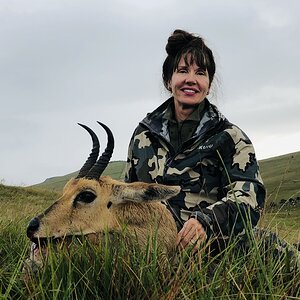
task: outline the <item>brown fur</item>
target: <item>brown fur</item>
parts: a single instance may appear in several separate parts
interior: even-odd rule
[[[125,183],[114,180],[109,177],[102,177],[99,181],[82,178],[78,179],[71,179],[64,188],[62,196],[42,214],[36,217],[40,221],[40,226],[33,234],[31,238],[43,238],[48,237],[61,238],[72,235],[91,235],[106,232],[120,232],[126,228],[127,235],[137,238],[137,243],[142,246],[146,244],[149,238],[155,233],[157,234],[158,243],[163,246],[167,253],[175,249],[175,244],[177,232],[175,223],[171,214],[164,205],[159,201],[164,201],[179,193],[180,188],[155,184],[139,183]],[[80,201],[75,201],[77,195],[88,190],[97,196],[91,203],[87,203]]]

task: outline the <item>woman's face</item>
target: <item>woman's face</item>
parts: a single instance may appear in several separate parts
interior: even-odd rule
[[[175,103],[175,107],[181,106],[193,106],[198,104],[204,100],[209,91],[209,87],[210,85],[208,73],[206,69],[205,70],[194,63],[189,65],[186,64],[184,59],[185,58],[181,57],[177,68],[174,72],[171,78],[170,82],[170,86],[174,99]],[[189,54],[187,58],[188,63],[192,60]]]

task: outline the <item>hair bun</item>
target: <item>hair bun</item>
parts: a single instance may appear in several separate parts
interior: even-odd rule
[[[181,52],[181,50],[189,45],[193,40],[197,40],[198,38],[187,32],[179,29],[178,29],[173,32],[173,34],[168,38],[168,42],[165,49],[166,49],[167,54],[174,57],[178,54],[177,53]]]

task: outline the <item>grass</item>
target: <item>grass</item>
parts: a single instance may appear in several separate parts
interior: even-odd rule
[[[78,171],[61,176],[55,177],[54,177],[46,179],[44,182],[31,186],[34,188],[45,190],[45,189],[55,191],[61,191],[68,180],[73,177],[77,177]],[[113,161],[108,164],[107,168],[103,171],[103,176],[108,175],[114,179],[115,179],[119,180],[124,178],[124,170],[125,162],[123,161]]]
[[[282,199],[288,200],[290,197],[294,198],[300,195],[300,151],[293,153],[260,161],[260,165],[262,177],[266,186],[268,193],[268,201],[278,203]]]
[[[159,258],[162,254],[156,246],[155,241],[150,244],[154,246],[141,249],[125,245],[122,240],[111,240],[107,238],[97,245],[90,244],[85,240],[73,238],[72,247],[56,249],[54,245],[50,244],[46,267],[31,276],[31,280],[24,283],[21,276],[22,264],[27,255],[28,242],[20,232],[21,223],[17,224],[8,223],[5,230],[1,229],[0,240],[1,249],[5,246],[1,253],[0,292],[0,299],[288,299],[300,299],[300,272],[289,266],[293,264],[286,255],[273,257],[270,251],[266,251],[263,245],[252,240],[249,250],[242,256],[237,251],[236,242],[232,243],[220,256],[208,259],[205,249],[194,256],[188,251],[177,256],[177,260],[171,259],[162,264]]]
[[[188,252],[182,253],[162,264],[162,254],[153,241],[154,246],[141,249],[125,245],[122,239],[111,241],[107,238],[97,245],[92,245],[87,241],[80,239],[74,239],[70,248],[63,247],[54,251],[55,246],[49,245],[50,249],[45,267],[32,276],[31,280],[26,285],[22,279],[22,269],[24,260],[28,257],[30,244],[25,232],[29,219],[46,209],[57,198],[68,177],[76,175],[76,172],[65,176],[49,179],[35,188],[30,187],[24,188],[0,185],[0,299],[300,299],[300,270],[294,267],[294,262],[287,253],[273,256],[275,249],[266,249],[265,244],[249,235],[250,244],[242,256],[236,251],[238,241],[234,241],[219,257],[208,258],[205,248],[195,256]],[[279,205],[279,200],[299,196],[300,152],[260,162],[263,177],[269,193],[268,202],[277,202],[276,210],[267,210],[261,221],[261,226],[276,232],[289,243],[300,242],[300,206],[292,207],[287,204]],[[124,162],[111,163],[105,174],[110,175],[117,179],[123,176]]]
[[[9,187],[2,184],[0,184],[0,208],[1,214],[0,221],[9,221],[14,222],[17,220],[22,220],[27,219],[33,216],[42,211],[52,203],[59,195],[59,193],[54,192],[46,190],[38,190],[31,188],[14,187],[14,186]]]
[[[278,233],[281,237],[291,243],[300,243],[300,208],[290,208],[286,209],[283,207],[277,211],[272,211],[265,214],[261,221],[261,225],[268,228],[274,232]]]
[[[57,251],[50,251],[46,267],[33,276],[31,281],[26,285],[22,280],[21,274],[23,263],[28,254],[30,243],[25,234],[26,226],[30,218],[44,210],[60,195],[56,192],[44,191],[28,188],[8,187],[0,184],[0,210],[6,212],[0,215],[0,299],[289,299],[300,299],[300,270],[289,269],[289,265],[294,263],[286,256],[272,256],[265,248],[263,244],[252,239],[248,251],[243,255],[238,254],[235,246],[237,242],[233,242],[220,257],[208,259],[205,250],[194,256],[187,252],[177,256],[175,261],[170,260],[163,264],[159,258],[162,255],[155,246],[144,249],[129,247],[123,243],[122,239],[112,242],[107,239],[97,245],[91,245],[86,241],[75,239],[69,249],[63,248]],[[264,225],[274,229],[279,229],[281,236],[291,237],[292,229],[299,233],[299,210],[287,212],[284,208],[278,213],[270,213],[265,216]]]

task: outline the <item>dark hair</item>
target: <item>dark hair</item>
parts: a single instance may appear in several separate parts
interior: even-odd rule
[[[207,70],[209,77],[210,85],[211,85],[215,72],[215,63],[212,51],[205,45],[204,40],[200,37],[182,30],[177,29],[173,33],[168,39],[168,42],[165,49],[168,55],[165,60],[163,64],[163,71],[162,76],[165,87],[170,91],[169,83],[174,72],[178,66],[180,60],[183,56],[187,65],[191,64],[194,62],[200,67],[202,67]],[[189,53],[191,55],[191,59],[192,60],[188,61],[188,57]]]

